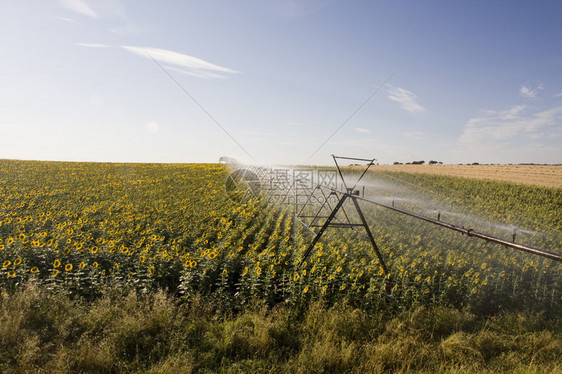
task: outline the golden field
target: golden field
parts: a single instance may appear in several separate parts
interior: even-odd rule
[[[378,165],[370,167],[372,170],[414,173],[420,173],[491,180],[509,182],[555,188],[562,188],[562,165],[454,165],[443,164],[427,165],[403,165]]]

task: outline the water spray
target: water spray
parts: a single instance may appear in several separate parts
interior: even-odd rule
[[[334,172],[341,182],[324,183],[319,181],[304,186],[308,180],[298,173],[299,169],[292,169],[294,178],[287,178],[284,187],[284,196],[293,197],[282,201],[294,205],[295,219],[315,237],[305,250],[299,264],[304,263],[328,228],[349,228],[366,236],[372,247],[378,259],[385,274],[390,278],[390,271],[374,238],[359,204],[360,201],[397,212],[447,229],[459,232],[468,237],[474,237],[539,256],[562,262],[562,255],[553,252],[516,243],[518,228],[513,228],[511,241],[500,238],[496,236],[442,220],[443,211],[432,211],[438,214],[436,218],[431,217],[402,208],[396,206],[396,197],[392,196],[390,204],[378,202],[365,196],[364,189],[362,195],[356,187],[365,176],[369,169],[376,159],[357,158],[332,155],[336,168]],[[349,178],[345,177],[338,160],[349,160],[366,162],[365,168],[356,181],[351,185]],[[254,167],[255,175],[259,175],[267,180],[260,186],[266,185],[272,181],[267,179],[273,176],[258,167]],[[347,202],[351,202],[351,207],[359,218],[359,222],[352,221],[346,210]],[[307,213],[307,209],[316,209],[313,214]],[[458,213],[450,212],[447,215],[458,215]],[[252,176],[252,181],[245,181],[251,185],[254,180]],[[253,174],[249,173],[241,173],[245,176]]]

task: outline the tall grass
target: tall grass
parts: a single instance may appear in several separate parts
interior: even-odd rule
[[[109,287],[104,289],[100,298],[90,301],[75,298],[61,291],[54,292],[32,282],[0,299],[0,373],[36,372],[41,373],[118,373],[127,372],[160,373],[222,372],[287,373],[356,373],[412,372],[465,373],[481,372],[560,373],[562,368],[559,358],[562,354],[562,321],[541,316],[507,313],[481,319],[468,312],[444,307],[423,307],[390,315],[382,312],[372,313],[354,308],[343,302],[329,307],[317,302],[299,310],[279,304],[272,309],[257,301],[236,313],[225,310],[219,298],[195,296],[187,302],[160,291],[138,297],[136,293]]]

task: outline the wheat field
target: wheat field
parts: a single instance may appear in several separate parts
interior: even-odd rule
[[[505,165],[495,164],[469,165],[465,164],[461,165],[437,164],[431,165],[426,164],[422,165],[399,164],[397,165],[375,165],[371,167],[372,170],[385,171],[429,174],[482,179],[509,182],[520,184],[532,185],[556,188],[562,188],[562,165]]]

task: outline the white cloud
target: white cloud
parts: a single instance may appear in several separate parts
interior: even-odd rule
[[[469,119],[459,140],[460,144],[470,145],[495,144],[500,143],[509,144],[513,142],[518,142],[526,140],[534,140],[544,138],[551,138],[560,132],[562,128],[562,106],[552,108],[533,113],[528,113],[526,106],[514,106],[508,110],[497,112],[492,112],[488,111],[484,116]]]
[[[205,71],[190,71],[183,69],[171,66],[165,65],[165,69],[169,71],[175,71],[183,74],[200,78],[208,79],[211,78],[217,78],[222,79],[226,78],[225,76],[218,74]]]
[[[370,133],[371,131],[369,129],[363,128],[355,128],[355,131],[362,133]]]
[[[554,97],[562,97],[562,93],[557,93],[559,94],[554,95]]]
[[[98,14],[83,0],[59,0],[60,4],[66,8],[75,12],[94,18],[99,18]]]
[[[544,89],[544,84],[540,83],[536,86],[538,87],[533,88],[529,86],[521,86],[519,92],[522,97],[529,98],[533,98],[537,96],[538,92]]]
[[[54,16],[54,18],[70,23],[75,23],[76,21],[70,18],[66,17],[58,16]]]
[[[422,112],[426,110],[423,106],[416,102],[417,98],[415,94],[408,90],[398,87],[394,87],[388,84],[388,98],[399,103],[403,109],[411,113]]]
[[[562,104],[557,106],[537,108],[518,105],[502,111],[486,111],[482,115],[470,119],[465,123],[464,130],[450,150],[449,155],[460,162],[502,163],[519,163],[523,162],[546,163],[562,163]]]
[[[150,59],[153,58],[159,62],[174,65],[166,68],[174,70],[180,70],[182,73],[203,78],[223,78],[226,76],[215,73],[227,73],[231,74],[238,73],[238,71],[218,65],[209,62],[199,58],[177,52],[168,50],[150,47],[120,46],[124,49],[142,57]]]

